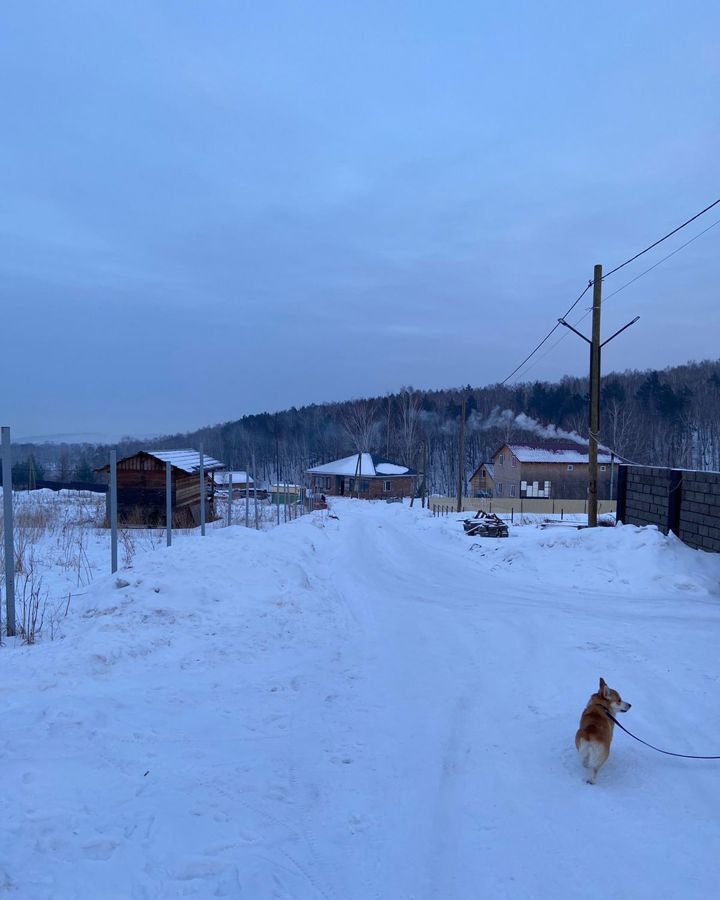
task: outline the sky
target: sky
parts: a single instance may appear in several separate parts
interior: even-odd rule
[[[495,383],[507,377],[571,305],[601,262],[606,272],[720,197],[720,7],[710,2],[567,3],[405,2],[250,2],[167,0],[113,3],[5,0],[0,21],[0,275],[0,419],[19,438],[77,434],[96,440],[182,431],[259,412],[396,391],[402,386],[434,388]],[[615,296],[610,294],[720,218],[720,206],[604,283],[603,337],[640,314],[640,321],[603,351],[603,370],[654,367],[717,357],[720,224]],[[569,333],[554,335],[518,379],[554,379],[587,371],[587,345]],[[572,312],[576,323],[588,309],[587,299]]]

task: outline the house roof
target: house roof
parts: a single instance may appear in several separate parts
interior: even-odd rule
[[[190,474],[194,474],[200,471],[200,453],[191,449],[183,449],[181,450],[173,450],[141,451],[161,461],[170,463],[173,467]],[[225,468],[224,464],[213,458],[204,454],[203,459],[203,467],[206,472]]]
[[[521,443],[506,443],[494,454],[493,459],[506,445],[520,463],[549,463],[572,464],[587,464],[589,460],[588,447],[570,440],[556,439],[550,439]],[[612,461],[610,453],[605,450],[598,450],[598,462],[602,464],[608,464]]]
[[[153,451],[143,450],[117,461],[119,464],[140,455],[150,456],[162,462],[169,462],[172,467],[189,474],[199,473],[200,465],[200,452],[190,449],[164,450]],[[226,465],[205,454],[203,460],[204,471],[209,472],[219,469],[224,469]],[[109,472],[110,465],[106,465],[96,469],[96,473]]]
[[[358,467],[358,459],[360,453],[307,469],[307,474],[319,474],[348,476],[355,477],[358,473],[358,468],[362,477],[412,476],[416,474],[415,470],[409,468],[378,457],[368,453],[362,453],[360,467]]]
[[[237,471],[229,472],[214,472],[214,483],[220,487],[228,485],[228,476],[230,476],[230,480],[232,484],[248,484],[252,485],[254,483],[253,478],[248,476],[247,472],[243,471]]]

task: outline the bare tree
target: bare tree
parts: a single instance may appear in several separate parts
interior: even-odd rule
[[[373,448],[378,428],[378,423],[376,418],[377,406],[376,399],[368,400],[354,400],[346,404],[340,411],[342,424],[355,450],[359,453],[368,452]]]

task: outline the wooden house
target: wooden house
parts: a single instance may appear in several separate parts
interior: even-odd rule
[[[363,499],[386,499],[394,497],[410,497],[415,492],[417,481],[417,471],[380,458],[368,453],[362,453],[310,468],[306,472],[310,480],[310,486],[315,495],[359,497]]]
[[[494,497],[507,498],[583,499],[587,498],[589,461],[587,445],[563,439],[533,439],[526,442],[505,442],[492,456],[494,480]],[[601,448],[598,453],[598,499],[610,499],[611,467],[620,460]]]
[[[470,496],[475,498],[494,497],[495,480],[494,466],[490,463],[482,463],[475,471],[469,480]]]
[[[118,461],[117,474],[118,522],[125,524],[133,524],[156,528],[166,524],[166,463],[170,464],[173,527],[192,527],[199,524],[201,487],[199,475],[200,467],[200,454],[194,450],[160,450],[156,451],[142,451]],[[214,473],[224,468],[224,464],[205,454],[204,461],[206,501],[206,514],[208,519],[213,518]],[[109,465],[96,470],[101,473],[109,473]]]

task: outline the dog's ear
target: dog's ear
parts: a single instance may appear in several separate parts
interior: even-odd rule
[[[599,682],[599,688],[598,692],[602,697],[606,697],[607,687],[606,683],[602,677],[600,677]]]

